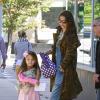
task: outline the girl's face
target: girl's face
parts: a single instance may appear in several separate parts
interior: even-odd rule
[[[31,55],[27,55],[25,59],[26,61],[26,63],[28,68],[32,68],[35,63],[35,60]]]
[[[59,19],[58,24],[59,22],[60,27],[61,27],[63,32],[65,32],[67,28],[67,23],[64,16],[60,16]]]

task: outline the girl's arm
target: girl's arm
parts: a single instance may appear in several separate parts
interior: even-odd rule
[[[21,71],[20,67],[18,66],[16,66],[16,76],[19,81],[18,75]]]
[[[39,82],[41,75],[40,67],[39,69],[38,67],[36,77],[37,81],[36,85],[39,85]]]
[[[37,70],[36,78],[39,82],[41,76],[41,72],[39,67]]]
[[[19,81],[23,83],[29,83],[34,85],[38,83],[36,82],[39,80],[35,79],[34,79],[24,76],[23,73],[19,73],[18,76]]]

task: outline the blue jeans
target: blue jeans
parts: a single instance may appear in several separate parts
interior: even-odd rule
[[[95,100],[100,100],[100,89],[97,89],[97,99]]]
[[[63,77],[63,73],[59,71],[57,71],[56,75],[55,82],[54,86],[52,90],[51,99],[49,100],[59,100],[60,96],[60,92],[62,84]]]
[[[55,83],[54,86],[52,90],[51,99],[49,100],[59,100],[60,98],[60,92],[62,84],[63,77],[63,73],[59,70],[59,68],[61,61],[61,57],[60,48],[57,48],[56,51],[56,59],[57,71],[55,79]]]

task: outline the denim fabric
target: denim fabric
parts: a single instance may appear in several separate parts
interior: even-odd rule
[[[23,59],[23,54],[24,52],[30,50],[28,51],[33,51],[33,49],[31,43],[29,42],[28,41],[26,38],[22,38],[20,39],[15,43],[14,47],[14,51],[16,56],[16,60]]]
[[[0,35],[0,56],[5,60],[7,57],[7,53],[5,44],[3,39]],[[0,61],[1,63],[1,58]]]
[[[60,48],[58,46],[56,49],[56,65],[58,71],[61,61],[61,55]]]
[[[97,89],[97,99],[95,100],[100,100],[100,89]]]
[[[61,61],[61,55],[60,48],[57,47],[56,50],[56,63],[57,67],[56,65],[57,71],[55,81],[55,83],[52,91],[51,98],[50,100],[59,100],[60,96],[60,92],[63,78],[63,74],[59,69],[59,68]]]

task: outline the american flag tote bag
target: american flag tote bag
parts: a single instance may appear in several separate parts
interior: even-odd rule
[[[44,53],[39,53],[42,60],[41,68],[39,69],[41,69],[41,73],[42,73],[44,77],[49,78],[52,76],[54,76],[56,73],[56,67],[55,63],[51,61],[48,55]]]

